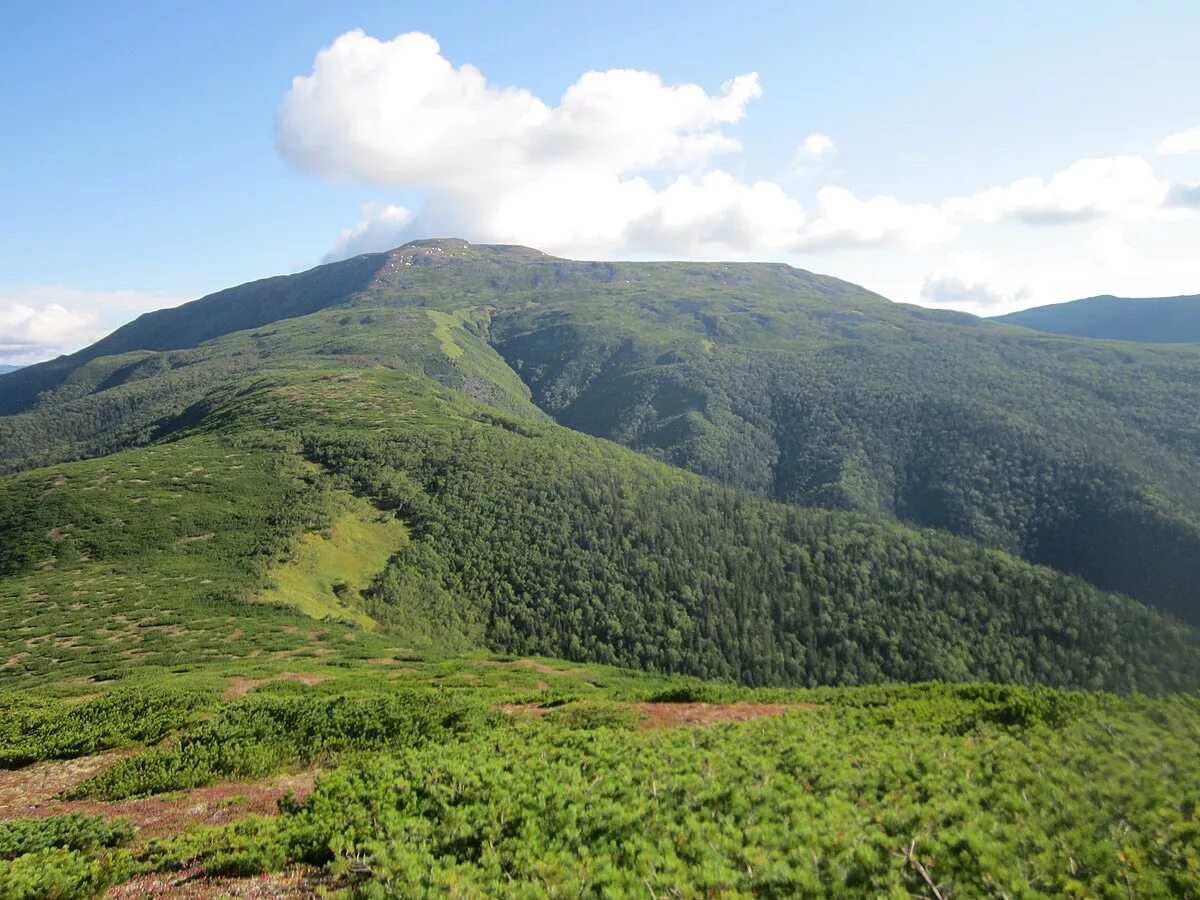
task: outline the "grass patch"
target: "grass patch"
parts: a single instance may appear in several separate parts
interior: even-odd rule
[[[307,532],[298,541],[291,560],[268,570],[267,578],[273,586],[255,596],[258,602],[291,607],[315,619],[332,618],[374,630],[377,622],[355,605],[361,600],[361,590],[383,569],[394,552],[409,539],[403,524],[391,514],[382,513],[365,501],[344,493],[338,500],[344,511],[336,517],[326,533]]]

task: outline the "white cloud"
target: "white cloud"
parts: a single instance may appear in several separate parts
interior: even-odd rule
[[[1166,155],[1178,155],[1196,153],[1200,153],[1200,125],[1190,129],[1170,135],[1162,140],[1158,148],[1158,153]]]
[[[896,244],[911,246],[925,246],[946,240],[953,234],[952,228],[938,209],[928,205],[909,205],[887,196],[880,196],[863,200],[844,188],[827,186],[817,192],[817,213],[800,246],[808,248],[846,246]]]
[[[1140,255],[1138,249],[1131,244],[1120,226],[1109,224],[1098,227],[1087,243],[1087,250],[1097,264],[1104,267],[1126,266],[1136,261]]]
[[[1080,160],[1047,180],[1035,176],[1017,180],[1006,186],[984,190],[966,197],[949,199],[942,207],[951,218],[994,222],[1007,219],[1035,225],[1060,224],[1107,218],[1135,221],[1147,218],[1162,206],[1169,189],[1167,183],[1158,179],[1148,162],[1137,155]]]
[[[73,310],[56,303],[35,307],[20,303],[10,302],[0,305],[0,358],[12,363],[31,362],[87,344],[101,337],[108,330],[96,312],[85,310]]]
[[[19,364],[32,363],[76,350],[101,338],[119,324],[142,312],[177,305],[188,298],[136,291],[89,291],[55,285],[43,285],[21,288],[0,288],[0,362]]]
[[[312,75],[295,78],[278,114],[276,130],[280,151],[298,167],[338,180],[435,189],[457,194],[511,188],[563,168],[594,168],[619,174],[654,167],[688,165],[740,147],[719,128],[743,118],[746,103],[762,94],[754,72],[728,80],[716,96],[695,85],[667,86],[654,73],[626,70],[587,73],[567,89],[557,107],[550,107],[525,89],[492,87],[474,66],[453,67],[431,36],[413,32],[385,42],[352,30],[317,55]]]
[[[627,70],[584,73],[552,107],[525,89],[495,87],[473,66],[453,66],[430,35],[411,33],[384,42],[357,31],[344,34],[317,55],[311,76],[295,78],[276,119],[277,142],[283,155],[299,167],[330,179],[423,191],[427,198],[418,218],[410,220],[382,202],[364,211],[364,219],[340,236],[331,258],[378,248],[401,233],[456,234],[472,239],[525,243],[568,255],[640,254],[744,256],[889,242],[921,244],[949,232],[932,206],[910,207],[891,197],[859,198],[840,187],[822,190],[812,213],[774,182],[747,183],[709,165],[714,157],[739,151],[741,145],[723,129],[743,119],[748,103],[762,94],[754,72],[735,76],[712,95],[696,84],[666,85],[655,73]],[[813,158],[833,152],[833,141],[815,132],[802,145]]]
[[[414,214],[405,207],[372,201],[363,207],[363,218],[356,226],[343,230],[333,248],[325,257],[325,262],[348,258],[356,255],[387,250],[404,243],[409,235],[408,227],[415,219]]]
[[[818,161],[832,155],[837,151],[833,139],[823,133],[815,132],[808,135],[797,149],[797,159],[803,163],[809,163]]]
[[[1168,182],[1142,156],[1100,156],[962,196],[916,203],[892,196],[863,196],[839,184],[805,188],[837,150],[829,136],[812,131],[796,149],[786,184],[739,176],[737,128],[762,90],[754,73],[739,74],[712,92],[696,84],[671,85],[651,72],[623,70],[584,73],[552,103],[523,88],[492,85],[478,69],[448,61],[432,36],[411,33],[383,42],[357,31],[344,34],[317,55],[311,75],[296,79],[282,102],[275,125],[278,148],[293,165],[336,182],[380,187],[380,201],[365,206],[359,223],[341,233],[328,259],[391,247],[414,237],[457,236],[480,242],[521,243],[575,258],[664,257],[784,260],[858,280],[896,299],[993,312],[1024,305],[1102,293],[1194,293],[1200,270],[1191,249],[1200,238],[1200,186]],[[1164,141],[1164,153],[1184,147],[1182,135]],[[387,201],[392,189],[404,190],[404,207]]]
[[[996,313],[998,307],[1026,305],[1033,299],[1033,293],[1029,286],[1000,271],[992,261],[977,253],[960,253],[952,256],[948,262],[926,273],[921,290],[921,298],[932,305],[972,310],[984,314]]]

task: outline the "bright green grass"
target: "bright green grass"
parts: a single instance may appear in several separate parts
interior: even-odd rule
[[[434,336],[440,340],[442,352],[449,358],[453,360],[461,357],[465,352],[462,347],[455,343],[451,329],[460,323],[453,317],[435,310],[426,310],[427,314],[435,324]]]
[[[371,630],[377,628],[377,622],[355,605],[362,602],[360,592],[382,570],[393,553],[409,539],[404,525],[393,515],[382,513],[363,500],[344,493],[335,501],[346,510],[337,514],[325,532],[309,532],[300,537],[289,561],[268,570],[266,577],[272,586],[254,597],[257,602],[289,606],[314,619],[336,619]]]

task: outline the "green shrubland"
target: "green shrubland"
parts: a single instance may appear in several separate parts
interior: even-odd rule
[[[358,758],[326,776],[306,802],[284,804],[281,815],[149,845],[142,864],[160,867],[198,859],[213,872],[251,873],[299,862],[322,866],[361,896],[485,896],[501,889],[509,896],[634,894],[816,896],[984,896],[1188,896],[1200,889],[1195,741],[1200,735],[1200,709],[1195,698],[1150,701],[1058,695],[1056,710],[1040,704],[1037,692],[992,687],[971,696],[955,688],[928,687],[880,692],[845,691],[846,703],[707,730],[646,732],[548,719],[477,732],[463,741]]]

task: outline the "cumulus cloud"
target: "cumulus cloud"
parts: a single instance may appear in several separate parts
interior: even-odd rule
[[[382,41],[356,30],[342,35],[316,55],[311,73],[294,79],[276,115],[276,141],[281,154],[299,169],[338,183],[374,186],[381,200],[365,206],[359,222],[340,233],[326,260],[390,248],[415,237],[458,236],[481,242],[522,243],[575,258],[647,257],[784,259],[865,281],[899,299],[992,312],[1030,303],[1032,283],[1047,301],[1110,291],[1177,290],[1196,270],[1190,262],[1171,263],[1200,229],[1200,185],[1169,183],[1140,155],[1100,156],[961,196],[918,203],[888,195],[864,196],[836,183],[806,187],[837,151],[833,138],[814,130],[797,147],[782,182],[739,175],[737,129],[763,91],[754,72],[737,75],[715,89],[667,82],[652,72],[618,69],[584,73],[557,98],[547,100],[522,87],[494,84],[479,69],[447,60],[435,39],[417,32]],[[1186,152],[1192,131],[1165,139],[1161,152]],[[989,261],[979,251],[1020,261],[1022,276]],[[1051,242],[1039,228],[1061,226]],[[401,191],[405,206],[388,200]]]
[[[983,313],[995,313],[997,307],[1027,305],[1034,296],[1029,286],[998,270],[992,262],[979,254],[964,253],[953,256],[949,262],[926,273],[921,291],[921,298],[936,306],[973,309]]]
[[[944,205],[945,213],[952,218],[988,222],[1014,220],[1033,225],[1061,224],[1108,218],[1136,221],[1150,217],[1162,206],[1169,189],[1168,183],[1158,179],[1149,163],[1139,155],[1080,160],[1047,180],[1037,177],[1022,178],[1006,186],[990,188],[965,197],[949,199]]]
[[[1162,140],[1158,148],[1158,153],[1166,155],[1178,155],[1196,153],[1200,153],[1200,125],[1190,129],[1170,135]]]
[[[747,103],[761,94],[756,73],[743,74],[726,82],[718,94],[710,95],[697,85],[668,86],[654,73],[626,70],[586,73],[566,91],[557,107],[551,107],[525,89],[492,87],[474,66],[454,67],[431,36],[412,32],[384,42],[357,31],[346,33],[317,55],[312,75],[294,79],[277,117],[277,142],[286,157],[300,167],[335,179],[440,189],[456,194],[520,185],[554,170],[592,167],[619,174],[664,165],[688,165],[739,148],[719,127],[742,119]]]
[[[821,160],[835,153],[837,147],[831,137],[815,131],[807,136],[797,149],[797,157],[799,161],[809,163]]]
[[[859,198],[841,187],[822,190],[812,211],[774,182],[745,182],[712,165],[715,158],[739,151],[740,143],[725,130],[745,117],[747,106],[762,93],[755,72],[732,77],[713,94],[696,84],[668,85],[655,73],[622,69],[585,73],[551,106],[524,88],[492,86],[477,68],[451,64],[431,36],[413,32],[385,42],[356,31],[344,34],[317,55],[311,75],[295,78],[277,115],[276,136],[281,153],[296,166],[337,182],[355,182],[424,192],[426,201],[418,217],[382,203],[366,209],[362,221],[342,234],[330,257],[377,249],[392,236],[415,232],[464,235],[476,240],[518,241],[578,256],[629,253],[748,255],[893,242],[919,245],[949,232],[934,207],[906,205],[892,197]],[[834,152],[832,139],[813,132],[800,148],[812,160]]]
[[[0,289],[0,362],[15,364],[31,363],[76,350],[97,340],[112,330],[113,326],[141,312],[180,304],[187,298],[135,291],[88,291],[59,286],[42,285],[17,289]]]

